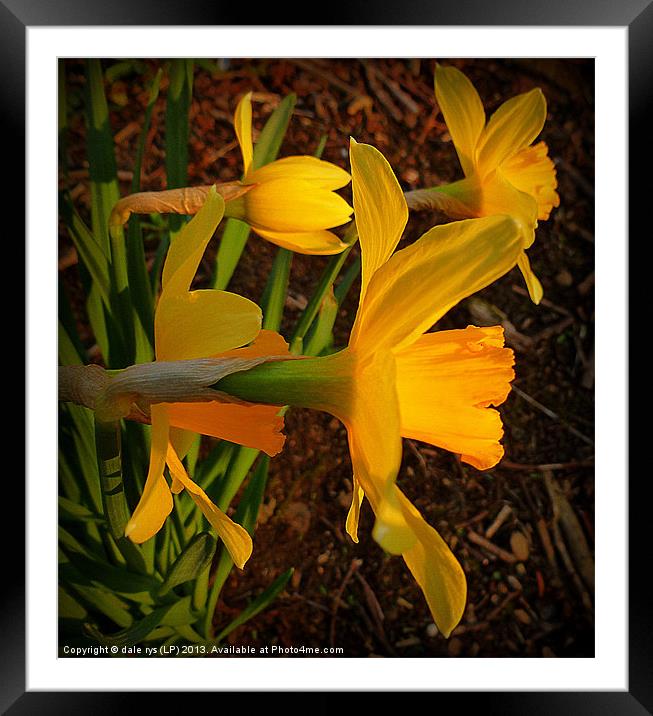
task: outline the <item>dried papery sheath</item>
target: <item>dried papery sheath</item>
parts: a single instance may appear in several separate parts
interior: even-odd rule
[[[245,185],[237,181],[218,184],[166,190],[157,192],[139,192],[123,198],[115,204],[110,217],[110,226],[125,225],[132,214],[167,213],[186,215],[195,215],[204,204],[212,187],[222,196],[225,202],[236,200],[252,189],[255,185]]]
[[[287,360],[288,355],[278,357],[266,356],[245,359],[231,358],[213,358],[171,361],[159,361],[131,366],[112,375],[99,366],[68,366],[59,368],[59,399],[76,403],[95,410],[99,421],[108,422],[131,416],[135,407],[148,414],[150,405],[160,403],[191,403],[217,401],[229,403],[245,402],[209,387],[232,373],[247,370],[268,361]]]

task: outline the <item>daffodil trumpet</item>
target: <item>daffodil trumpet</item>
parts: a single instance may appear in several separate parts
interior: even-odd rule
[[[363,496],[368,498],[376,517],[373,536],[388,553],[401,554],[424,592],[438,629],[448,636],[461,617],[467,597],[463,571],[448,547],[396,485],[404,437],[419,439],[460,454],[462,460],[483,470],[496,464],[503,454],[501,418],[493,406],[506,400],[513,375],[513,352],[504,347],[501,326],[426,333],[456,303],[494,281],[515,265],[522,249],[520,226],[509,216],[496,216],[460,221],[432,228],[413,244],[393,254],[407,222],[408,212],[404,196],[388,163],[375,148],[352,141],[350,150],[355,214],[361,249],[362,278],[359,306],[348,346],[338,353],[322,357],[266,364],[221,379],[214,387],[242,399],[277,405],[295,405],[325,411],[339,418],[347,428],[353,471],[353,500],[347,519],[347,532],[357,542],[358,518]]]
[[[455,219],[496,215],[511,215],[521,227],[523,249],[518,262],[533,302],[539,303],[543,295],[541,284],[531,269],[526,251],[533,243],[538,222],[548,219],[553,208],[559,205],[555,167],[548,155],[546,142],[533,143],[542,130],[547,116],[546,100],[541,90],[536,88],[507,100],[487,120],[481,99],[469,79],[456,68],[437,65],[435,75],[435,95],[455,147],[465,178],[450,184],[408,192],[406,198],[411,210],[436,209]]]

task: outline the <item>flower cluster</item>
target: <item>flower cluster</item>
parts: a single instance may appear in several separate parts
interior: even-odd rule
[[[225,376],[215,386],[215,401],[158,403],[149,406],[152,431],[149,470],[142,495],[124,533],[137,544],[155,535],[173,508],[173,495],[185,489],[224,543],[234,563],[242,569],[253,550],[250,533],[224,513],[189,476],[182,462],[198,432],[276,455],[284,446],[282,406],[299,406],[330,413],[346,426],[353,474],[353,494],[345,529],[356,543],[362,500],[367,499],[376,517],[372,536],[385,551],[402,557],[423,592],[438,628],[447,637],[459,622],[466,604],[466,582],[463,570],[443,539],[397,486],[404,437],[419,440],[459,455],[461,460],[482,471],[495,466],[503,456],[503,426],[497,407],[506,400],[514,374],[514,357],[499,325],[431,331],[448,310],[519,265],[534,303],[541,301],[542,289],[525,253],[534,241],[535,229],[559,203],[554,166],[543,141],[533,145],[546,119],[546,102],[539,88],[506,101],[487,120],[481,99],[469,80],[454,67],[436,67],[435,92],[465,177],[451,184],[427,189],[455,221],[435,226],[405,248],[396,250],[409,218],[409,205],[389,163],[376,148],[350,139],[350,171],[311,156],[289,156],[258,167],[253,158],[251,93],[239,101],[234,124],[243,159],[243,174],[233,195],[213,189],[203,191],[193,218],[173,240],[165,260],[154,325],[156,362],[232,357],[261,358],[260,365]],[[351,221],[353,214],[360,247],[361,281],[358,308],[347,347],[315,357],[291,356],[283,336],[261,328],[262,312],[252,301],[227,291],[190,289],[203,253],[224,215],[246,221],[259,236],[284,248],[308,254],[336,254],[348,247],[332,230]],[[351,182],[353,208],[336,192]]]

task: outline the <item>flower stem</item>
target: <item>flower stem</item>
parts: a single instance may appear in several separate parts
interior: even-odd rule
[[[123,537],[125,527],[129,518],[129,512],[124,492],[124,486],[122,476],[120,426],[119,421],[109,422],[102,422],[96,419],[95,424],[96,447],[101,486],[101,490],[104,510],[111,535],[117,540]]]
[[[312,408],[331,412],[348,404],[351,389],[353,358],[349,350],[322,357],[265,363],[249,370],[234,373],[220,380],[212,387],[236,397],[252,402]]]

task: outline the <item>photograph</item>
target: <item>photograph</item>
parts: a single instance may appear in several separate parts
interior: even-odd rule
[[[58,275],[57,279],[58,449],[57,655],[61,659],[361,658],[412,659],[592,659],[595,655],[595,76],[595,57],[98,57],[65,55],[58,59],[57,117]]]

